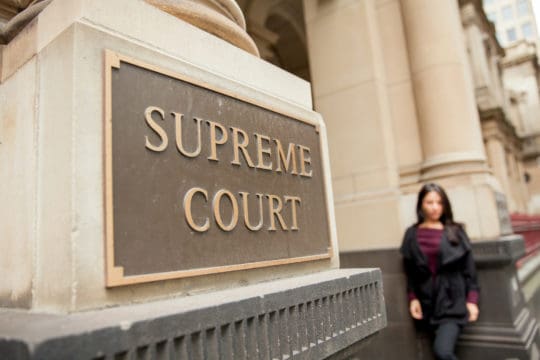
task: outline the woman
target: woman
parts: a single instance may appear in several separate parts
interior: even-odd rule
[[[431,183],[423,186],[418,195],[416,210],[417,214],[417,222],[406,230],[400,251],[403,256],[408,283],[409,309],[411,315],[422,328],[427,328],[434,336],[433,350],[437,359],[457,359],[454,353],[454,348],[461,329],[466,323],[476,321],[479,313],[478,306],[478,287],[470,243],[462,225],[454,222],[451,206],[445,191],[436,184]]]

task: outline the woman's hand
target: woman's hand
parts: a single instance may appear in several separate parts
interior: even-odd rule
[[[479,311],[477,304],[468,302],[466,304],[469,315],[469,322],[474,322],[478,319]]]
[[[421,305],[418,299],[414,299],[410,301],[409,310],[412,317],[417,320],[421,320],[423,317]]]

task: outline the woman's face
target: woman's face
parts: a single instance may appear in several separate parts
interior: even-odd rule
[[[424,197],[422,201],[422,210],[426,220],[431,221],[439,221],[439,220],[443,213],[443,208],[442,199],[440,195],[435,191],[429,191]]]

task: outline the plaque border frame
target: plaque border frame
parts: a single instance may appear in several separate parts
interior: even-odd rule
[[[187,75],[172,71],[119,53],[109,49],[104,49],[104,114],[103,118],[104,136],[103,146],[104,194],[105,266],[105,282],[107,288],[158,281],[184,278],[221,273],[282,265],[328,259],[331,259],[334,255],[333,239],[334,235],[332,218],[333,210],[329,202],[327,176],[328,169],[325,161],[327,157],[324,140],[320,132],[320,125],[318,121],[295,115],[290,114],[280,108],[279,110],[255,100],[232,92],[232,91]],[[113,179],[112,154],[112,68],[119,69],[122,62],[126,63],[204,88],[288,117],[294,120],[303,122],[314,127],[319,139],[321,166],[323,170],[323,187],[329,231],[328,245],[326,253],[297,257],[285,258],[211,267],[193,269],[125,276],[123,267],[115,265],[114,258]]]

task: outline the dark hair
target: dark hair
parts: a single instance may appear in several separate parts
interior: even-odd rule
[[[458,229],[462,229],[462,224],[455,222],[453,218],[453,214],[450,202],[446,193],[442,187],[434,183],[426,183],[421,189],[418,194],[416,209],[417,219],[416,225],[418,226],[424,222],[425,218],[422,208],[423,199],[428,193],[433,191],[437,193],[441,198],[443,210],[439,221],[444,225],[444,228],[447,233],[449,241],[453,244],[457,244],[459,241],[457,234]]]

